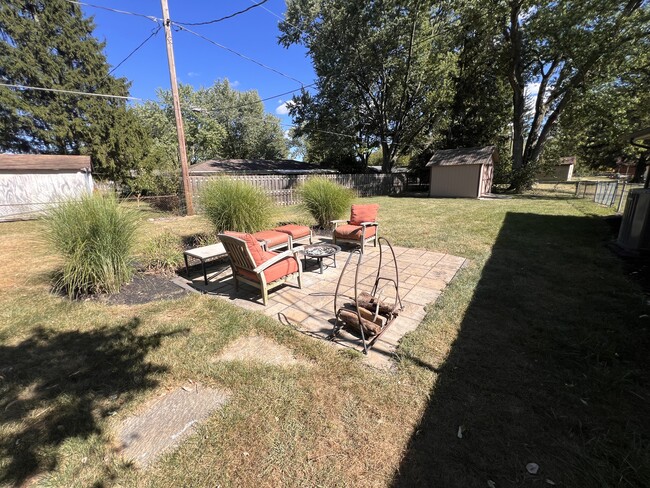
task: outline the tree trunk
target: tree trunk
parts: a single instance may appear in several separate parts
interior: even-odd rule
[[[639,183],[642,181],[647,165],[647,159],[648,151],[644,151],[640,156],[636,166],[636,169],[633,177],[631,181],[633,183]]]
[[[391,173],[393,163],[392,159],[389,145],[387,141],[381,141],[382,155],[382,173]]]
[[[521,191],[521,176],[525,169],[524,150],[525,112],[526,107],[524,69],[522,55],[522,35],[519,24],[519,17],[521,6],[519,2],[512,2],[511,7],[509,28],[506,33],[506,38],[510,45],[510,71],[508,75],[509,82],[513,91],[513,132],[512,177],[510,190]]]

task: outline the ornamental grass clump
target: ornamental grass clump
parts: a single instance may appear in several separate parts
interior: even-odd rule
[[[217,179],[207,183],[201,191],[200,200],[201,206],[205,215],[212,222],[218,234],[224,231],[234,231],[252,233],[271,227],[274,211],[274,204],[262,189],[245,182],[226,179]]]
[[[309,179],[302,185],[298,189],[303,208],[311,214],[321,228],[327,228],[331,226],[330,221],[338,219],[344,216],[349,210],[355,195],[353,191],[335,182],[323,177],[314,177]]]
[[[182,238],[176,234],[170,231],[165,231],[152,237],[142,246],[142,258],[144,269],[165,275],[173,275],[183,262],[183,245]]]
[[[54,285],[55,291],[65,293],[70,297],[107,292],[112,293],[118,292],[122,284],[129,281],[133,273],[132,253],[135,243],[135,234],[137,226],[137,214],[119,203],[116,197],[112,195],[93,194],[82,197],[78,200],[68,200],[49,210],[44,218],[45,226],[45,238],[55,252],[64,258],[63,266],[56,278]]]

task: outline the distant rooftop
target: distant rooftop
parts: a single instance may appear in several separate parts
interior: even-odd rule
[[[0,154],[0,170],[18,170],[22,171],[31,170],[74,170],[78,171],[91,168],[90,156],[70,155],[27,154]]]
[[[498,155],[494,146],[489,146],[480,148],[464,148],[454,149],[436,150],[427,164],[426,167],[437,166],[464,165],[478,165],[490,162],[491,159],[498,160]]]
[[[239,159],[217,159],[206,161],[189,167],[190,174],[195,175],[222,173],[261,174],[298,174],[321,173],[337,173],[334,170],[311,163],[293,160]]]

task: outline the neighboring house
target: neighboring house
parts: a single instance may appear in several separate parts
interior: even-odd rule
[[[303,174],[330,174],[337,173],[337,171],[319,166],[315,164],[293,160],[238,159],[216,159],[207,161],[194,165],[190,166],[189,171],[190,175],[199,176],[214,176],[218,174],[245,175],[280,175]]]
[[[560,159],[560,163],[550,168],[547,168],[538,174],[537,180],[541,182],[566,182],[572,179],[574,168],[575,170],[576,156],[572,156],[570,157],[565,157]]]
[[[64,200],[78,198],[93,191],[90,156],[52,155],[22,154],[0,154],[0,221],[17,220],[35,218],[37,214]]]
[[[498,161],[498,153],[493,145],[481,148],[467,148],[440,150],[435,151],[426,166],[430,169],[429,197],[455,197],[478,198],[491,192],[494,169],[494,163]]]
[[[637,162],[625,162],[621,160],[618,160],[616,166],[615,172],[617,177],[627,178],[631,178],[635,175],[637,166]]]

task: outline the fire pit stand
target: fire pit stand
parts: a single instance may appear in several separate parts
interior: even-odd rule
[[[330,337],[331,341],[336,337],[343,326],[360,333],[364,354],[368,354],[369,350],[394,321],[403,307],[399,291],[399,271],[394,250],[388,240],[380,236],[378,240],[379,252],[379,262],[374,282],[370,293],[360,290],[360,270],[369,259],[367,254],[363,254],[360,249],[356,249],[350,253],[342,270],[335,290],[334,308],[336,320]],[[341,294],[341,283],[352,260],[356,255],[356,266],[354,286],[354,297],[345,296]],[[387,285],[394,287],[395,296],[391,303],[382,300],[382,293]],[[396,273],[394,279],[382,275],[382,270],[392,268],[385,263],[385,259],[391,259]],[[344,298],[353,299],[353,303],[346,303],[340,306]],[[385,258],[384,253],[388,254],[388,258]]]

